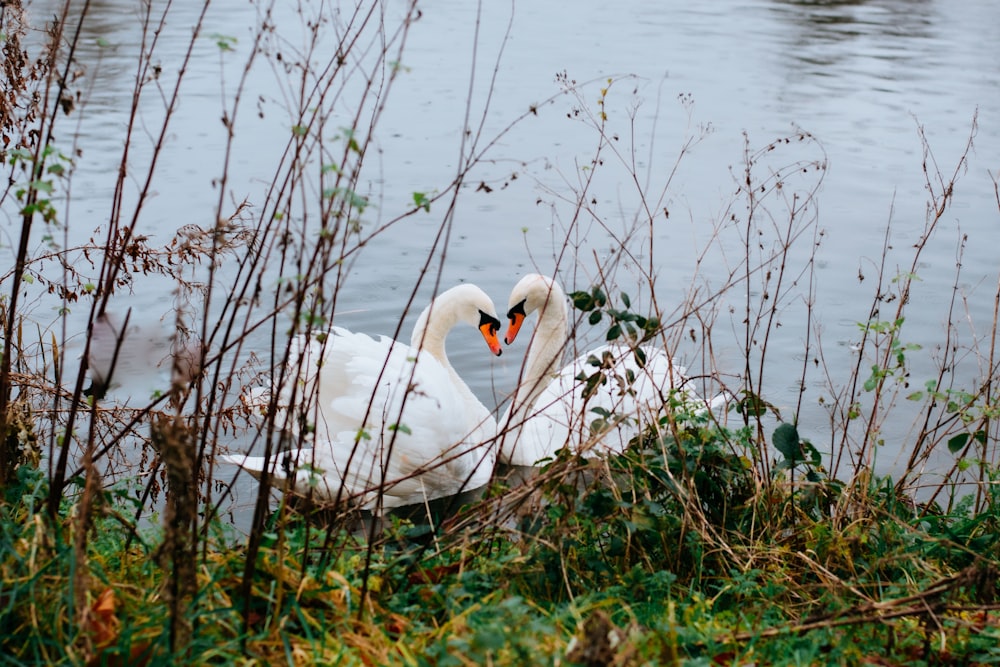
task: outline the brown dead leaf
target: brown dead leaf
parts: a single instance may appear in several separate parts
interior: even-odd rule
[[[131,647],[128,657],[114,654],[107,649],[118,644],[121,622],[116,613],[117,600],[113,589],[108,588],[102,591],[91,607],[84,621],[84,631],[90,635],[96,652],[86,663],[87,667],[96,667],[103,664],[112,667],[144,667],[149,663],[151,655],[151,646],[149,642],[141,642]]]
[[[439,565],[429,568],[422,568],[410,574],[408,578],[411,584],[435,584],[439,583],[444,579],[458,573],[461,569],[461,563],[451,563],[453,564]]]
[[[113,589],[107,588],[101,593],[93,604],[84,622],[85,626],[84,630],[90,634],[94,644],[98,649],[106,647],[117,641],[120,626],[120,622],[115,614],[116,606],[116,599]]]

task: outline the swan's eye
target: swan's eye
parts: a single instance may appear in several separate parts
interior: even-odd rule
[[[510,308],[507,314],[508,319],[513,323],[519,319],[522,319],[526,317],[525,304],[527,300],[523,300],[511,308]]]
[[[481,318],[480,319],[479,327],[482,331],[485,328],[491,334],[495,336],[499,330],[501,323],[498,319],[482,311],[480,311]]]
[[[525,300],[510,308],[507,314],[509,321],[507,332],[504,339],[505,343],[509,345],[514,341],[526,317],[525,306]]]
[[[498,319],[480,310],[480,319],[479,328],[491,351],[498,356],[502,353],[498,338],[498,332],[501,323]]]

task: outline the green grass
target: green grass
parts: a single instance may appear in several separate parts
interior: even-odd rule
[[[171,607],[163,593],[171,574],[154,534],[130,542],[118,518],[135,507],[128,493],[102,493],[84,558],[73,553],[75,521],[46,518],[44,476],[30,463],[22,464],[0,507],[3,653],[10,664],[117,664],[131,653],[150,664],[368,664],[451,665],[516,664],[990,664],[1000,660],[1000,612],[996,611],[998,556],[996,497],[975,513],[969,500],[935,513],[896,494],[891,480],[872,476],[822,489],[777,482],[757,491],[745,459],[723,449],[739,446],[741,434],[703,423],[637,441],[582,490],[564,475],[592,464],[561,456],[542,473],[533,500],[542,506],[524,533],[482,524],[479,530],[442,531],[435,542],[406,540],[409,524],[397,521],[370,553],[365,543],[343,531],[327,531],[296,516],[275,517],[258,554],[247,597],[241,595],[246,549],[221,522],[198,548],[194,593],[183,603],[191,634],[183,646],[170,647]],[[113,591],[114,607],[102,613],[97,601],[106,590]],[[481,523],[493,501],[473,510]],[[682,447],[697,463],[680,460]],[[74,506],[66,505],[61,516],[73,517]],[[364,561],[372,562],[366,583]]]

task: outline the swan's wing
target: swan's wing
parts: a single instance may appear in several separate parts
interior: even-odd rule
[[[414,503],[460,492],[482,458],[480,430],[473,431],[461,392],[453,383],[447,369],[432,356],[391,340],[338,330],[321,353],[314,347],[300,347],[310,358],[319,357],[314,369],[302,381],[303,389],[317,392],[319,404],[311,413],[315,417],[314,467],[338,482],[331,485],[360,498],[365,506],[374,506],[374,491],[385,481],[384,507]]]
[[[263,457],[255,457],[240,455],[221,455],[217,457],[217,461],[222,463],[236,465],[246,471],[259,481],[262,478],[265,467]],[[275,468],[272,464],[272,473]]]
[[[497,429],[491,415],[477,400],[473,406],[449,373],[434,357],[386,337],[376,338],[334,327],[324,343],[300,335],[292,339],[288,363],[276,372],[277,424],[311,441],[312,448],[289,453],[293,459],[291,465],[272,463],[273,474],[288,476],[294,469],[296,491],[310,491],[329,500],[352,498],[366,507],[377,507],[378,488],[384,484],[383,508],[416,503],[484,485],[493,467],[491,441]],[[261,457],[230,457],[229,462],[240,465],[259,478],[264,465]],[[270,398],[265,391],[249,397],[253,406]]]
[[[658,348],[644,347],[645,363],[640,366],[632,349],[623,345],[609,344],[580,355],[558,373],[540,394],[516,436],[513,448],[505,443],[505,449],[510,462],[519,465],[531,465],[541,459],[552,456],[557,449],[567,446],[588,456],[624,451],[628,444],[646,425],[656,422],[667,398],[673,390],[685,391],[685,369]],[[590,384],[586,378],[594,378]]]
[[[319,500],[348,502],[358,500],[355,490],[344,483],[344,479],[336,474],[331,474],[333,467],[328,453],[322,443],[315,448],[305,448],[275,453],[268,463],[274,489],[283,491],[290,479],[291,490],[300,495],[312,495]],[[262,479],[265,469],[265,458],[260,456],[223,455],[218,458],[219,462],[237,465],[258,480]]]
[[[297,461],[309,458],[311,450],[307,449],[303,449],[290,452],[278,452],[274,454],[269,462],[271,477],[273,485],[280,488],[289,477],[290,472],[297,469]],[[241,454],[233,455],[223,454],[218,457],[219,463],[228,463],[238,466],[249,473],[251,477],[259,481],[264,475],[265,466],[263,456],[245,456]],[[308,489],[308,482],[304,487],[299,485],[298,475],[296,475],[295,490],[304,494]]]

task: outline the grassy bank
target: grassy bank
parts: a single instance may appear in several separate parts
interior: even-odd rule
[[[91,505],[91,533],[81,553],[75,504],[67,502],[55,521],[45,515],[45,476],[26,462],[7,491],[1,512],[2,622],[6,660],[16,664],[254,664],[401,664],[428,665],[537,664],[991,664],[997,660],[1000,614],[997,608],[998,540],[996,498],[975,511],[971,497],[945,511],[937,505],[921,506],[895,490],[892,480],[861,475],[848,484],[831,482],[803,459],[777,461],[802,473],[801,482],[783,474],[761,485],[743,456],[755,446],[748,433],[701,423],[633,444],[627,453],[598,464],[566,456],[547,465],[522,505],[510,505],[511,492],[498,483],[491,498],[434,528],[398,521],[374,545],[336,526],[309,521],[283,505],[268,521],[249,582],[243,580],[247,547],[226,522],[212,520],[185,560],[183,538],[153,530],[133,534],[128,491],[101,493]],[[594,479],[583,489],[575,482],[582,468]]]

